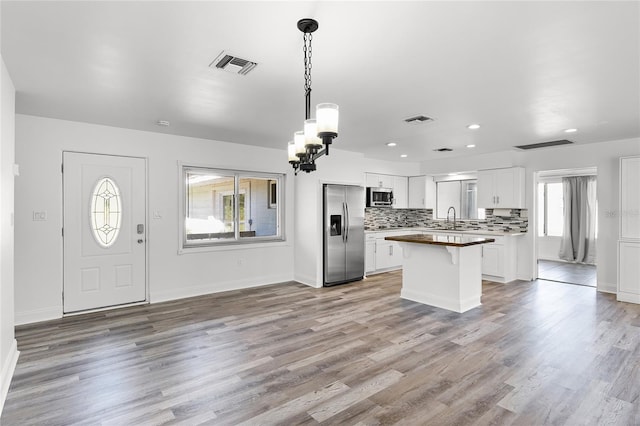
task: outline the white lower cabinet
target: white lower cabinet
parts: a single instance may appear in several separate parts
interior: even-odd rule
[[[388,236],[394,236],[407,235],[421,233],[420,231],[404,230],[396,231],[381,231],[371,232],[366,234],[365,255],[365,272],[369,274],[381,272],[385,272],[401,268],[403,263],[402,250],[398,242],[384,240]]]
[[[504,283],[516,280],[517,262],[517,249],[516,240],[517,236],[501,236],[479,235],[473,235],[480,237],[485,237],[495,238],[495,243],[482,244],[482,268],[483,278],[491,281]]]
[[[504,246],[501,244],[491,243],[482,245],[482,271],[483,275],[504,276]]]
[[[393,268],[398,268],[402,266],[402,250],[397,242],[383,240],[379,238],[376,242],[376,269],[381,270],[387,270]]]
[[[365,246],[365,273],[375,272],[376,268],[376,243],[375,239],[370,239],[372,240],[367,239]]]
[[[640,242],[631,242],[621,241],[619,244],[619,252],[618,285],[617,300],[627,302],[636,303],[640,303]]]

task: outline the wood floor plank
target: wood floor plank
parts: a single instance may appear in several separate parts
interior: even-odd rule
[[[16,328],[16,337],[21,353],[0,421],[2,425],[222,425],[323,425],[437,425],[640,424],[640,305],[615,302],[615,296],[597,293],[593,288],[540,281],[503,284],[483,281],[482,306],[460,314],[400,299],[401,271],[370,276],[365,281],[318,290],[293,282],[75,316]]]

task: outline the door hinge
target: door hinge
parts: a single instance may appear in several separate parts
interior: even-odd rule
[[[61,228],[61,232],[63,238],[64,236],[64,228]]]
[[[61,164],[61,173],[64,173],[64,164]]]

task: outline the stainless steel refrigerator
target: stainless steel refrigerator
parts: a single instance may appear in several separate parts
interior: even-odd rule
[[[323,218],[324,230],[324,287],[362,279],[364,275],[364,257],[365,253],[364,226],[365,191],[363,187],[356,186],[325,184],[323,188],[324,212]]]

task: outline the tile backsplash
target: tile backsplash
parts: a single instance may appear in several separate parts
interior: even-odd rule
[[[433,209],[406,209],[384,208],[369,207],[365,209],[365,230],[374,230],[413,227],[425,227],[437,229],[447,229],[447,223],[443,220],[433,220]],[[456,220],[456,228],[464,230],[481,230],[521,232],[526,233],[528,226],[528,215],[526,209],[511,209],[509,217],[497,216],[493,216],[493,209],[485,209],[486,218],[481,220],[477,219]]]

